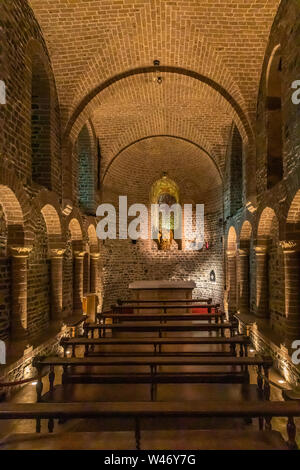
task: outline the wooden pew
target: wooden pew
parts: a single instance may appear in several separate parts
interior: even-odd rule
[[[296,438],[296,427],[294,421],[294,417],[300,417],[300,402],[265,401],[251,402],[219,402],[185,401],[183,402],[132,402],[68,403],[26,404],[4,403],[0,405],[0,420],[32,420],[36,420],[36,429],[37,435],[29,433],[9,436],[0,440],[0,449],[71,449],[87,449],[83,446],[87,439],[94,443],[95,449],[102,448],[99,433],[70,433],[63,433],[53,434],[54,428],[54,420],[91,419],[101,420],[108,418],[132,419],[135,439],[135,449],[147,448],[147,441],[144,437],[143,424],[148,419],[156,418],[160,420],[167,418],[181,419],[185,417],[210,418],[259,418],[260,431],[248,430],[226,430],[195,431],[196,437],[196,448],[187,441],[186,449],[208,450],[233,449],[255,450],[260,449],[270,450],[281,449],[297,449]],[[282,436],[272,430],[271,421],[273,417],[288,417],[287,426],[288,442],[284,443]],[[48,420],[48,430],[51,435],[41,434],[41,420]],[[153,439],[151,448],[158,450],[164,449],[163,442],[153,445]],[[177,446],[175,439],[171,445],[174,450]],[[261,430],[263,422],[265,422],[265,429]],[[178,448],[182,449],[182,441],[181,441]],[[152,429],[151,436],[156,433]]]
[[[208,314],[212,313],[212,308],[217,312],[220,308],[220,304],[198,304],[193,302],[191,303],[185,303],[177,304],[173,303],[167,304],[161,304],[155,305],[157,304],[137,305],[133,304],[125,305],[127,304],[121,305],[112,305],[111,308],[112,313],[118,314],[122,314],[128,313],[129,309],[134,311],[135,309],[138,310],[161,309],[162,313],[166,314],[168,310],[174,310],[179,309],[181,310],[185,308],[187,309],[198,308],[207,308]]]
[[[248,356],[248,347],[250,344],[250,338],[240,335],[229,338],[223,337],[176,337],[160,338],[138,338],[134,337],[130,338],[76,338],[62,337],[60,344],[64,350],[64,357],[66,357],[68,349],[71,348],[72,357],[76,357],[76,347],[84,347],[85,352],[85,356],[92,355],[107,355],[111,356],[115,354],[122,355],[125,353],[112,351],[106,352],[99,351],[95,353],[94,348],[104,346],[153,346],[153,354],[158,354],[174,355],[175,352],[162,353],[162,346],[167,345],[222,345],[229,346],[228,355],[237,356],[237,346],[239,346],[239,357]],[[198,353],[194,352],[176,353],[182,356],[187,355],[208,355],[212,356],[219,355],[226,355],[226,351],[212,351],[204,352],[202,351]],[[130,353],[126,350],[126,355],[145,355],[145,352],[134,352]]]
[[[157,323],[153,324],[147,323],[141,324],[137,322],[131,322],[127,324],[113,324],[85,323],[83,327],[85,336],[88,337],[90,333],[93,338],[95,332],[98,332],[99,337],[105,337],[107,329],[113,333],[126,332],[153,333],[157,333],[160,338],[163,332],[194,332],[205,331],[210,332],[214,331],[219,332],[223,335],[226,330],[230,330],[230,336],[234,336],[237,326],[237,322],[209,323],[197,323],[187,322],[185,323],[180,321],[172,324],[163,324]]]
[[[180,299],[175,299],[170,298],[166,299],[138,299],[124,300],[118,299],[117,301],[117,305],[122,306],[120,305],[135,304],[143,304],[154,303],[152,304],[158,303],[165,304],[163,303],[173,304],[188,303],[186,304],[192,303],[196,304],[198,303],[211,304],[212,302],[212,298],[187,299],[182,298]]]
[[[163,322],[167,323],[169,321],[209,321],[213,320],[217,323],[223,323],[225,318],[225,312],[217,312],[208,314],[192,313],[165,313],[161,314],[157,313],[146,313],[136,314],[116,313],[105,312],[97,314],[97,319],[101,322],[105,322],[106,319],[111,319],[115,323],[125,322],[132,321],[141,321],[139,322],[148,321],[157,321],[161,323]]]
[[[269,376],[269,370],[272,365],[272,358],[252,357],[183,357],[179,355],[170,357],[161,356],[141,357],[129,357],[125,356],[119,357],[86,357],[82,358],[44,357],[36,357],[32,364],[37,370],[38,379],[36,388],[37,394],[37,401],[41,401],[43,388],[42,378],[45,367],[49,368],[49,392],[46,399],[52,401],[54,389],[55,373],[55,367],[59,366],[63,367],[62,385],[74,384],[151,384],[151,401],[156,398],[156,384],[187,383],[203,383],[240,384],[249,385],[249,375],[248,366],[257,366],[257,379],[258,391],[268,400],[270,395]],[[204,366],[211,367],[220,366],[220,371],[181,372],[176,368],[183,366],[203,367]],[[141,367],[148,369],[148,372],[132,372],[124,371],[111,373],[113,366],[120,368],[127,366]],[[95,367],[108,368],[109,373],[98,372],[92,373],[90,368]],[[175,368],[173,372],[163,372],[157,369],[163,366]],[[83,372],[78,372],[81,368],[83,368]]]

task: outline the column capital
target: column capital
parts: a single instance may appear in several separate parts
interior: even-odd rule
[[[50,249],[50,258],[61,258],[64,254],[66,250],[64,249]]]
[[[226,250],[226,253],[227,257],[235,257],[237,253],[235,250]]]
[[[90,256],[91,258],[96,260],[100,258],[100,253],[96,252],[98,253],[90,253]]]
[[[300,251],[300,241],[296,241],[290,240],[292,241],[281,241],[280,240],[279,245],[283,252],[295,252]]]
[[[75,251],[74,253],[74,257],[77,258],[83,258],[87,252],[85,251]]]
[[[258,245],[254,247],[255,253],[258,255],[265,255],[267,253],[268,249],[268,247],[264,245]]]
[[[13,246],[11,247],[10,248],[10,253],[12,257],[17,257],[24,258],[28,257],[33,248],[32,246],[23,247],[19,247]]]
[[[238,251],[239,256],[249,256],[249,249],[247,248],[239,248]]]

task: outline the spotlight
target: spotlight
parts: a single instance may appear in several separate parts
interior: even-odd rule
[[[30,384],[33,386],[37,385],[37,381],[35,381]]]
[[[285,380],[281,379],[277,381],[279,382],[277,383],[281,384],[285,384],[286,383]]]
[[[255,350],[251,348],[252,349],[249,349],[250,354],[251,353],[254,353],[255,351]]]

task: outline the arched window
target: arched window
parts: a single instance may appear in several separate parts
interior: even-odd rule
[[[87,126],[84,126],[79,134],[77,143],[78,145],[77,149],[78,151],[78,182],[79,204],[86,212],[90,213],[94,213],[94,174],[93,155],[90,136]]]
[[[235,125],[233,129],[232,140],[231,152],[230,169],[230,215],[233,216],[236,212],[236,211],[242,207],[243,173],[243,143],[242,138],[236,126]]]
[[[272,53],[267,70],[267,91],[266,104],[267,148],[267,187],[271,188],[281,180],[283,176],[283,158],[282,154],[283,150],[282,127],[282,62],[280,46],[277,46]]]
[[[32,85],[31,108],[31,137],[32,159],[32,180],[41,185],[51,189],[51,93],[49,79],[48,75],[42,60],[38,54],[32,54]]]

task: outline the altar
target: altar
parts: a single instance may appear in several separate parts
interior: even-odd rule
[[[196,286],[195,281],[179,281],[157,280],[155,281],[136,281],[129,284],[129,289],[132,293],[131,298],[136,301],[143,300],[155,300],[153,301],[161,300],[161,305],[167,304],[171,304],[173,300],[191,300],[193,295],[193,290]],[[155,310],[151,309],[152,313]],[[186,312],[186,309],[182,310]]]

